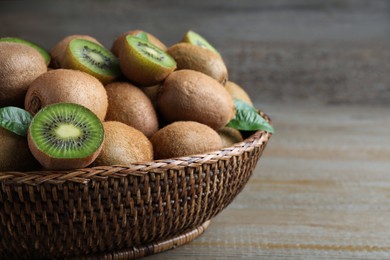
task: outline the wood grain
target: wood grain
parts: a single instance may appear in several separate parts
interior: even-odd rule
[[[253,176],[243,191],[229,207],[214,219],[206,232],[192,243],[161,254],[149,257],[149,259],[319,259],[390,259],[390,253],[390,171],[390,139],[388,135],[390,127],[390,116],[386,108],[332,106],[317,106],[297,104],[277,105],[262,105],[262,109],[272,116],[276,131]]]

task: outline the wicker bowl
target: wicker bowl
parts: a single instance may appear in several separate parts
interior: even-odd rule
[[[154,161],[123,166],[111,166],[88,168],[62,172],[49,171],[29,172],[0,172],[0,259],[71,258],[133,259],[160,252],[186,243],[197,237],[207,228],[209,221],[226,207],[244,187],[251,175],[271,135],[264,131],[257,131],[243,141],[231,147],[210,153],[172,159]],[[267,116],[260,112],[268,121]]]

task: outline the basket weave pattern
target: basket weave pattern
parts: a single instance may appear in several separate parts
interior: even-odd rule
[[[215,216],[228,205],[243,188],[250,177],[271,135],[263,131],[258,131],[241,143],[231,147],[207,154],[141,163],[124,166],[111,166],[88,168],[64,172],[43,171],[39,172],[0,172],[0,259],[19,258],[58,258],[75,256],[104,254],[108,252],[124,250],[134,251],[136,247],[166,240],[198,227]]]

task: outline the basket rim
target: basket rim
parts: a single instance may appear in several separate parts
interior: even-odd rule
[[[35,186],[45,183],[56,184],[62,184],[65,182],[71,182],[87,184],[92,180],[105,180],[110,177],[123,177],[130,174],[131,175],[143,177],[148,176],[153,178],[156,174],[160,174],[167,170],[188,167],[197,167],[203,164],[212,163],[217,161],[231,158],[233,156],[237,156],[245,152],[253,149],[267,143],[273,134],[263,130],[257,130],[241,142],[237,143],[232,146],[223,148],[219,150],[206,153],[166,159],[162,159],[145,162],[137,162],[126,165],[121,165],[99,166],[76,169],[68,170],[56,170],[18,171],[10,171],[0,172],[0,183],[5,182],[7,183],[24,184]],[[258,109],[259,114],[265,118],[272,125],[271,119],[265,113]]]

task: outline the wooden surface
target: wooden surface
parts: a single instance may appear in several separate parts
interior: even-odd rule
[[[264,153],[253,176],[243,191],[229,207],[214,219],[209,227],[203,235],[191,243],[167,252],[146,259],[154,259],[305,259],[390,259],[390,136],[390,115],[388,109],[383,108],[344,106],[316,106],[297,104],[275,104],[261,106],[273,119],[276,131]]]

